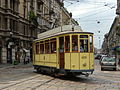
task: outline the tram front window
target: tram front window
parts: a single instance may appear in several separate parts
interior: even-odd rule
[[[80,52],[88,52],[88,40],[84,39],[86,40],[83,39],[81,40],[80,41]]]
[[[88,35],[80,35],[80,52],[88,52]]]
[[[90,36],[90,52],[93,52],[93,36]]]

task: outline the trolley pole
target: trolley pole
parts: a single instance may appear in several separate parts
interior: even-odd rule
[[[62,12],[63,6],[61,4],[60,8],[60,12],[61,16],[60,14],[61,20],[60,22],[61,26],[61,33],[62,31],[62,20],[63,16],[62,18]],[[63,4],[63,1],[62,2]]]
[[[61,22],[60,20],[61,26],[61,33],[62,31],[62,20],[63,18],[62,13],[64,0],[61,0],[60,12],[61,16],[60,14]]]

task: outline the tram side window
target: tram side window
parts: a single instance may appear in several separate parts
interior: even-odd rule
[[[44,54],[44,43],[42,42],[40,42],[40,53],[43,54]]]
[[[55,39],[51,39],[50,41],[50,45],[51,49],[50,48],[51,52],[52,53],[56,53],[56,37]]]
[[[70,52],[70,36],[65,36],[65,52]]]
[[[46,54],[50,53],[49,50],[50,52],[49,44],[49,40],[46,40],[45,43],[45,52]]]
[[[39,54],[39,43],[36,43],[36,54]]]
[[[75,52],[73,51],[78,51],[78,35],[73,35],[72,38],[72,51]]]
[[[93,38],[94,37],[90,36],[90,52],[93,52]]]
[[[88,40],[86,39],[81,39],[80,42],[80,52],[88,52]]]
[[[64,37],[60,37],[59,40],[59,42],[60,52],[64,52]]]

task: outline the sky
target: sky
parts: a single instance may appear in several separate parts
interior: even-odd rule
[[[92,32],[94,33],[94,46],[99,49],[101,48],[104,38],[104,35],[109,32],[111,26],[116,15],[117,0],[64,0],[65,6],[69,12],[72,12],[73,17],[77,22],[78,20],[79,24],[83,30],[83,31]]]

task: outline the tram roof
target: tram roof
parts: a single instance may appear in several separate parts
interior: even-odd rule
[[[80,26],[76,25],[67,25],[59,27],[58,27],[50,30],[43,33],[38,34],[37,38],[38,37],[39,38],[34,41],[47,38],[59,35],[73,33],[88,33],[93,34],[89,32],[83,32],[83,31]]]

